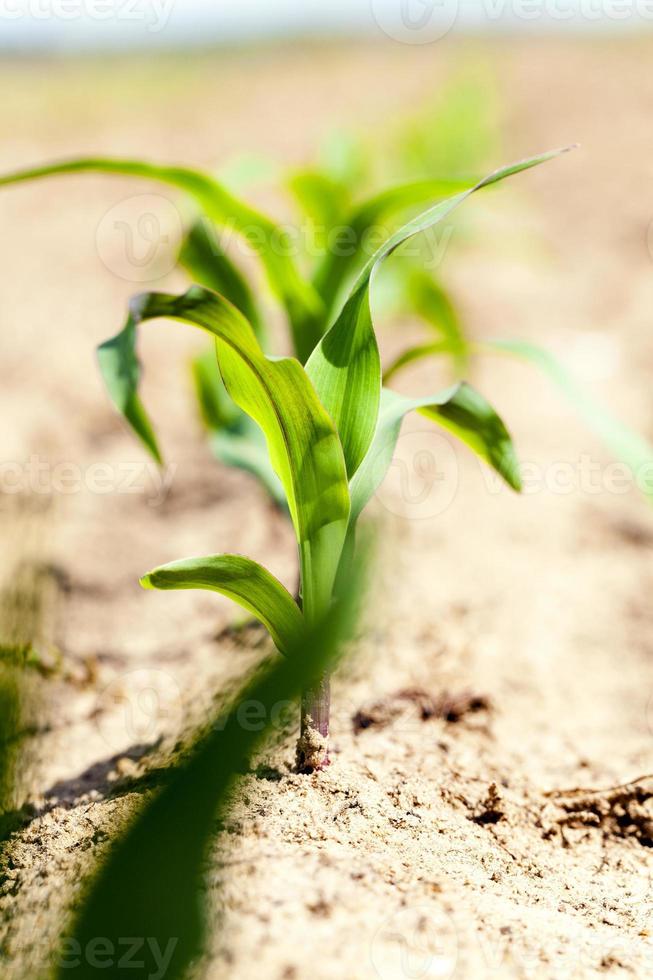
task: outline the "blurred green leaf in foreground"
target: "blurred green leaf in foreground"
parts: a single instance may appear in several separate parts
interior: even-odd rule
[[[173,768],[164,788],[146,803],[123,838],[115,844],[102,868],[85,892],[82,907],[70,931],[57,950],[55,967],[57,979],[78,978],[85,980],[98,976],[180,980],[202,950],[205,926],[202,896],[204,863],[216,829],[216,822],[236,777],[247,765],[252,753],[270,731],[281,705],[285,706],[335,665],[356,624],[361,586],[362,560],[353,572],[340,598],[314,627],[306,630],[285,657],[276,657],[263,665],[243,686],[231,709],[221,714],[209,730],[200,734],[185,760]],[[256,723],[245,723],[244,717],[252,717],[244,707],[256,712]]]

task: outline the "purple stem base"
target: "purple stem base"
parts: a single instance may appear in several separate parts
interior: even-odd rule
[[[301,728],[296,755],[297,771],[301,773],[310,773],[324,769],[330,764],[328,748],[330,705],[330,678],[325,673],[317,686],[304,692],[302,697],[301,714]]]

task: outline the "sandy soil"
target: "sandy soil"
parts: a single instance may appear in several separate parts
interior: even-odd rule
[[[653,966],[651,855],[653,840],[651,544],[653,523],[648,505],[609,468],[609,458],[542,378],[517,364],[480,362],[474,379],[511,424],[522,458],[534,465],[532,492],[518,499],[495,486],[468,455],[414,422],[400,442],[400,459],[374,504],[384,542],[370,630],[334,684],[334,765],[318,776],[293,775],[292,731],[281,731],[240,787],[206,880],[218,922],[197,977],[271,978],[538,977],[650,976]],[[79,466],[80,492],[36,493],[52,504],[39,519],[36,543],[54,582],[44,626],[53,670],[40,694],[22,796],[33,809],[0,866],[0,955],[6,980],[40,980],[45,952],[62,930],[81,880],[140,799],[139,780],[267,648],[257,632],[232,632],[233,607],[210,594],[143,594],[137,576],[152,565],[188,554],[239,550],[266,562],[290,587],[295,575],[292,536],[252,482],[211,462],[177,365],[195,342],[172,324],[144,336],[146,395],[165,435],[171,485],[161,502],[155,476],[109,409],[92,364],[93,345],[114,332],[135,286],[108,269],[96,249],[96,229],[125,196],[151,190],[138,183],[90,178],[18,189],[1,195],[0,416],[3,461],[49,465],[41,491],[63,476],[57,462]],[[653,438],[651,389],[653,269],[646,238],[653,213],[650,44],[528,42],[478,46],[380,47],[256,53],[167,65],[5,64],[0,73],[17,97],[2,102],[3,168],[80,151],[127,153],[213,165],[236,151],[259,149],[263,128],[269,153],[298,163],[334,124],[376,125],[434,91],[461,62],[482,59],[493,69],[504,104],[505,159],[579,140],[583,148],[478,204],[477,236],[446,258],[446,275],[476,335],[524,336],[548,344],[615,411]],[[425,495],[410,466],[421,448],[438,452],[448,478]],[[14,497],[2,497],[3,540],[15,524]],[[414,373],[414,385],[427,392],[440,380],[429,366]],[[97,463],[110,463],[107,493],[91,490]],[[397,328],[387,324],[382,337],[388,356],[398,346]],[[160,284],[177,289],[182,280],[174,273]]]

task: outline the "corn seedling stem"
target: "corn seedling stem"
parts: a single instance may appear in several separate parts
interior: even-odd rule
[[[324,672],[318,684],[305,690],[302,695],[300,736],[297,744],[296,755],[297,770],[302,773],[309,773],[323,769],[330,764],[329,753],[330,685],[329,675]]]
[[[98,348],[99,366],[110,397],[149,453],[160,463],[162,457],[152,423],[139,396],[141,368],[136,352],[137,330],[143,323],[164,317],[207,331],[214,344],[208,375],[204,365],[196,374],[206,420],[221,436],[221,451],[243,468],[253,469],[286,498],[298,545],[302,597],[298,602],[269,571],[247,556],[230,554],[184,559],[155,569],[141,579],[143,587],[157,589],[209,589],[230,597],[263,622],[281,655],[302,648],[312,657],[311,644],[304,641],[330,619],[339,597],[338,575],[352,561],[357,521],[388,472],[405,415],[416,411],[463,442],[518,492],[521,485],[514,447],[505,425],[480,392],[463,382],[432,395],[409,399],[383,386],[380,355],[375,334],[370,294],[376,269],[406,242],[443,222],[475,192],[558,156],[555,150],[497,170],[472,186],[437,180],[402,187],[358,207],[349,224],[360,232],[373,225],[391,202],[402,206],[431,205],[392,233],[367,261],[360,253],[338,273],[338,287],[321,292],[294,261],[271,246],[279,230],[272,221],[226,191],[211,176],[181,167],[158,167],[141,161],[77,160],[1,177],[0,186],[47,175],[99,171],[156,179],[172,185],[194,198],[205,216],[221,227],[233,227],[242,234],[255,227],[262,235],[260,257],[271,287],[286,309],[297,358],[267,356],[260,343],[260,322],[250,288],[222,251],[214,255],[204,236],[192,233],[184,253],[187,265],[205,281],[182,295],[148,293],[132,298],[124,329]],[[304,686],[297,757],[298,768],[308,773],[328,765],[330,689],[328,672]],[[450,332],[459,348],[460,339],[450,323]],[[346,295],[335,303],[341,285]]]

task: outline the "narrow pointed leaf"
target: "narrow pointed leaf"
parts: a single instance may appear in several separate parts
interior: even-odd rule
[[[437,203],[432,207],[413,218],[391,236],[386,241],[368,261],[361,272],[353,291],[369,279],[378,263],[387,257],[412,237],[428,230],[440,222],[460,206],[466,199],[479,190],[499,182],[506,178],[535,167],[573,149],[573,147],[564,147],[520,161],[494,171],[470,188]]]
[[[410,364],[432,356],[438,356],[451,353],[451,349],[449,343],[445,341],[429,343],[419,345],[409,348],[396,357],[385,370],[383,374],[383,380],[384,384],[388,384],[402,369]]]
[[[386,385],[404,368],[411,364],[432,356],[447,355],[451,358],[456,378],[461,378],[466,374],[469,359],[470,349],[463,327],[454,305],[446,290],[431,274],[419,269],[411,271],[402,284],[401,309],[416,314],[442,339],[409,347],[398,355],[384,370],[383,380]]]
[[[572,375],[549,351],[527,341],[516,340],[512,341],[494,340],[477,345],[480,350],[509,355],[531,363],[541,370],[562,392],[590,429],[600,438],[615,457],[625,462],[635,475],[637,485],[643,494],[653,501],[653,482],[651,478],[653,467],[653,445],[613,416],[578,384]]]
[[[341,218],[341,226],[347,230],[346,247],[331,248],[317,266],[313,279],[313,284],[326,305],[327,315],[334,310],[342,288],[364,261],[366,243],[379,224],[413,208],[467,189],[475,183],[473,179],[460,179],[452,180],[444,178],[410,182],[387,189],[357,205]]]
[[[378,414],[381,385],[380,359],[371,318],[369,294],[371,279],[379,264],[412,237],[429,229],[449,215],[477,190],[551,159],[563,151],[556,150],[509,166],[493,172],[473,187],[441,202],[414,218],[390,237],[365,265],[339,317],[315,349],[307,364],[307,371],[322,402],[329,412],[340,434],[350,479],[356,472],[372,442]]]
[[[285,493],[282,485],[270,462],[264,435],[256,423],[234,403],[228,394],[219,371],[215,350],[211,349],[193,361],[193,379],[203,421],[209,435],[210,448],[215,458],[225,465],[243,470],[255,476],[275,503],[283,509],[287,508]]]
[[[521,486],[516,455],[510,436],[503,422],[483,396],[468,384],[464,382],[431,396],[415,399],[406,398],[388,389],[383,390],[378,422],[373,442],[363,463],[351,482],[351,523],[355,521],[383,481],[391,463],[404,418],[410,411],[416,411],[457,437],[485,462],[498,472],[510,487],[518,491]]]
[[[214,345],[194,359],[191,366],[194,386],[203,422],[209,431],[236,430],[242,426],[247,417],[228,395],[219,371]]]
[[[335,325],[322,339],[307,362],[306,369],[323,404],[334,421],[342,443],[349,479],[356,472],[368,449],[374,433],[378,411],[381,386],[381,368],[379,351],[372,323],[368,284],[364,285],[350,297]]]
[[[341,444],[332,422],[319,400],[304,370],[295,359],[266,359],[250,326],[240,312],[223,298],[200,287],[194,287],[182,296],[153,293],[139,296],[131,302],[129,319],[123,331],[99,349],[100,366],[110,393],[116,390],[131,401],[137,397],[139,373],[135,349],[137,323],[165,316],[202,328],[214,336],[221,373],[229,396],[260,426],[265,435],[272,464],[284,487],[299,546],[303,572],[305,611],[313,615],[328,602],[347,527],[349,499],[346,471]],[[148,430],[136,429],[137,434],[147,443],[146,436],[151,427],[148,422]]]
[[[241,311],[251,325],[259,339],[261,338],[261,327],[259,315],[253,295],[248,283],[243,274],[225,252],[218,238],[208,223],[200,218],[191,227],[183,240],[179,255],[179,262],[186,270],[194,283],[204,286],[222,295]]]
[[[251,559],[237,555],[220,555],[203,558],[180,560],[158,567],[141,578],[141,585],[145,588],[165,590],[204,589],[218,592],[232,599],[259,619],[266,627],[280,652],[287,653],[298,641],[303,628],[303,617],[296,602],[282,584],[265,568]]]
[[[406,304],[441,338],[453,360],[457,371],[462,375],[465,371],[469,353],[469,346],[462,323],[452,300],[444,286],[430,273],[420,269],[414,269],[408,275],[406,283]]]
[[[204,215],[218,225],[232,229],[245,238],[258,255],[266,270],[271,287],[284,304],[288,313],[298,357],[304,362],[323,331],[324,308],[318,293],[301,275],[289,252],[284,231],[270,219],[234,196],[214,178],[209,175],[187,167],[158,165],[136,160],[104,158],[81,158],[20,171],[0,177],[0,187],[43,177],[76,173],[95,173],[118,174],[139,177],[168,184],[190,195],[199,205]]]
[[[136,333],[136,323],[130,316],[124,329],[115,337],[98,348],[98,359],[100,371],[111,399],[118,410],[122,414],[144,446],[159,464],[163,461],[158,442],[148,415],[139,396],[138,391],[141,375],[141,367],[135,355]]]

